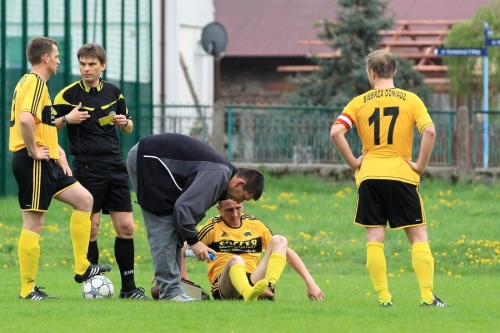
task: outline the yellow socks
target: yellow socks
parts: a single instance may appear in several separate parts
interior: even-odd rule
[[[426,301],[431,302],[434,300],[433,292],[434,260],[431,253],[429,245],[427,242],[415,242],[412,246],[412,262],[413,268],[417,277],[421,293],[421,298]]]
[[[278,253],[272,253],[270,256],[266,272],[265,279],[269,281],[270,284],[275,285],[279,279],[285,267],[286,263],[286,258],[282,255]]]
[[[91,226],[90,217],[91,213],[77,210],[74,210],[71,216],[70,223],[70,230],[73,248],[75,263],[75,274],[84,274],[90,263],[87,259],[87,254],[90,236],[90,230]]]
[[[375,242],[369,242],[366,244],[367,254],[367,262],[366,266],[368,270],[369,274],[375,290],[378,294],[379,302],[386,301],[392,301],[392,297],[388,290],[388,286],[386,268],[386,261],[384,253],[384,244]]]
[[[27,229],[22,229],[18,244],[18,254],[21,279],[21,291],[20,296],[25,297],[30,293],[35,285],[35,281],[40,254],[40,247],[39,245],[40,235]]]
[[[264,279],[259,281],[252,287],[248,281],[247,274],[246,276],[245,266],[240,264],[236,264],[230,268],[229,275],[232,283],[235,288],[243,297],[245,301],[256,301],[258,297],[264,293],[268,285],[268,281]]]

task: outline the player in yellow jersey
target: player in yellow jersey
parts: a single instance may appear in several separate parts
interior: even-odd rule
[[[93,265],[86,259],[91,226],[90,217],[93,201],[91,194],[75,180],[69,167],[64,152],[58,144],[57,130],[55,124],[55,115],[46,83],[56,73],[60,60],[56,41],[46,37],[35,37],[28,44],[26,54],[33,70],[21,78],[15,88],[12,104],[11,115],[9,147],[13,154],[12,169],[19,188],[18,197],[23,219],[23,225],[18,243],[18,252],[21,280],[20,298],[31,300],[43,300],[56,298],[48,295],[35,285],[35,281],[40,254],[40,236],[44,221],[44,215],[50,204],[52,198],[68,204],[74,208],[70,221],[70,230],[75,261],[74,276],[75,281],[80,283],[92,276],[104,273],[112,268],[108,265]]]
[[[442,307],[447,305],[433,294],[434,260],[429,247],[423,203],[418,190],[421,175],[425,170],[431,155],[435,140],[435,127],[422,100],[413,93],[394,87],[393,79],[396,74],[395,59],[389,51],[378,50],[369,54],[366,58],[367,77],[373,89],[354,98],[344,109],[331,128],[331,137],[337,149],[350,167],[354,169],[358,194],[354,223],[364,226],[366,231],[367,268],[374,287],[378,294],[380,306],[393,306],[393,299],[388,289],[384,248],[387,222],[392,229],[403,229],[412,247],[412,263],[420,288],[420,305]],[[360,158],[354,156],[344,134],[355,126],[363,146]],[[422,133],[419,155],[417,161],[412,161],[412,149],[414,126]]]
[[[201,228],[198,235],[200,241],[216,252],[215,260],[207,261],[208,279],[212,286],[212,294],[215,299],[229,300],[233,299],[256,300],[262,295],[269,299],[274,299],[275,286],[278,281],[287,262],[302,278],[306,282],[307,296],[312,300],[324,300],[324,294],[313,278],[300,258],[293,250],[288,247],[287,239],[283,236],[275,235],[268,226],[250,214],[242,214],[243,207],[241,203],[229,199],[220,201],[217,206],[220,215],[209,219]],[[266,252],[262,257],[262,251]]]

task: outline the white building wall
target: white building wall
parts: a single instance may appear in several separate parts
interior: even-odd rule
[[[213,57],[205,52],[201,46],[201,36],[203,28],[208,24],[214,21],[215,17],[215,6],[213,0],[178,0],[180,4],[179,18],[180,28],[180,36],[179,45],[188,69],[199,103],[203,105],[213,105],[214,86],[213,88],[214,74]],[[187,85],[184,75],[181,71],[184,81],[183,90],[181,94],[182,98],[185,98]],[[187,100],[190,101],[189,97],[191,95],[188,90],[189,95]]]
[[[166,29],[165,52],[166,56],[165,63],[165,104],[174,104],[191,105],[195,103],[190,91],[180,63],[180,55],[182,52],[199,103],[203,105],[211,105],[213,101],[213,57],[206,54],[201,47],[201,34],[204,27],[209,23],[214,21],[215,11],[213,0],[170,0],[166,2],[165,25]],[[153,99],[155,104],[159,104],[161,100],[160,64],[161,60],[161,7],[159,1],[153,1],[153,8],[153,83]]]
[[[201,36],[203,28],[208,24],[214,21],[215,13],[214,0],[168,0],[165,4],[164,16],[165,22],[165,59],[161,59],[162,46],[161,41],[161,1],[153,1],[153,102],[156,106],[160,104],[177,105],[195,105],[195,98],[189,88],[188,81],[185,75],[180,62],[180,55],[182,55],[199,105],[212,105],[214,90],[214,74],[213,57],[207,54],[201,47]],[[154,132],[167,131],[175,131],[188,134],[198,114],[196,108],[164,108],[156,107],[155,116],[164,118],[163,129],[159,127],[162,122],[155,123]],[[175,128],[171,126],[173,116],[187,118],[177,123]],[[161,65],[164,61],[164,79],[163,83],[164,91],[162,91]],[[204,116],[211,117],[211,108],[209,113]]]

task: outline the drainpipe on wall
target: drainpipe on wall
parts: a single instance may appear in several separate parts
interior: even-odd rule
[[[166,57],[165,52],[166,48],[165,25],[166,27],[165,20],[166,22],[165,11],[166,6],[165,1],[161,1],[161,14],[160,30],[161,28],[160,37],[160,97],[161,109],[160,116],[161,114],[160,123],[160,132],[164,132],[165,128],[164,120],[166,115],[166,111],[164,106],[166,98],[165,93],[165,67]]]

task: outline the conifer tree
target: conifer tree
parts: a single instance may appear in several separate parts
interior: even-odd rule
[[[336,51],[340,51],[340,56],[327,59],[321,58],[312,58],[313,62],[320,66],[319,70],[307,75],[300,75],[289,78],[289,82],[296,84],[297,89],[286,96],[287,102],[294,104],[343,106],[354,97],[371,89],[366,74],[365,56],[377,49],[381,38],[378,30],[387,30],[393,26],[393,19],[386,17],[385,12],[388,2],[380,0],[338,0],[337,17],[335,21],[324,19],[318,24],[323,28],[318,36],[326,45]],[[426,89],[418,89],[423,86],[423,76],[412,69],[412,63],[395,55],[397,63],[397,74],[395,78],[395,85],[400,88],[406,89],[425,96]]]

